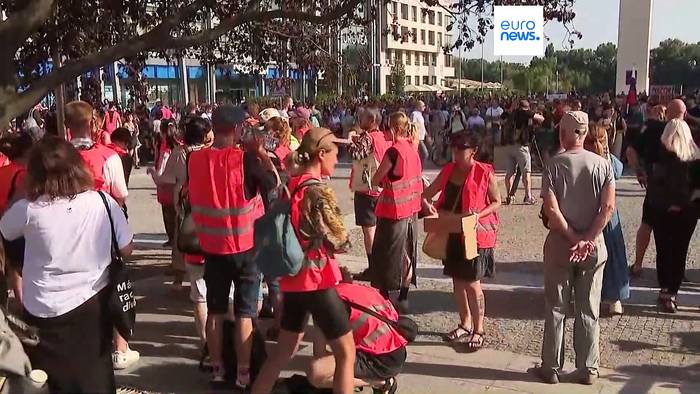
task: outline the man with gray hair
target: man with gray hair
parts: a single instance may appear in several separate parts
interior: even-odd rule
[[[585,112],[575,111],[565,113],[560,124],[560,141],[564,152],[552,158],[542,176],[543,216],[550,231],[544,243],[545,326],[542,350],[542,366],[536,371],[545,383],[558,383],[558,376],[564,365],[564,325],[573,289],[575,306],[574,345],[576,357],[577,381],[583,384],[592,384],[598,376],[599,356],[599,315],[602,281],[607,252],[602,233],[612,214],[615,202],[615,185],[611,165],[607,160],[582,148],[588,129],[588,116]]]

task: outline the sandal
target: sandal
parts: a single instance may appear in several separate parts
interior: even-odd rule
[[[467,343],[468,348],[472,351],[476,351],[482,348],[484,344],[485,338],[485,332],[474,332],[471,337],[470,339]]]
[[[443,334],[443,340],[446,342],[456,342],[460,341],[465,338],[472,336],[473,334],[472,330],[467,328],[460,324],[455,329],[447,333]],[[460,331],[462,332],[460,335]]]

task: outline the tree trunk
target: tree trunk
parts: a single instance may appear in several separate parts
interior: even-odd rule
[[[62,83],[57,86],[55,90],[56,104],[56,116],[58,136],[63,139],[66,139],[65,118],[65,93],[64,84]],[[52,56],[55,68],[59,69],[63,66],[62,57],[58,51],[54,51]]]

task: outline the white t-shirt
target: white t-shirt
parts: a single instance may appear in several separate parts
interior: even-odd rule
[[[418,128],[419,134],[419,140],[423,141],[424,140],[425,140],[426,133],[426,129],[425,122],[423,115],[420,111],[413,111],[410,118],[411,122],[416,123]]]
[[[44,318],[60,316],[78,307],[102,290],[108,283],[108,267],[111,262],[111,229],[106,209],[98,192],[88,191],[77,195],[74,199],[62,198],[50,202],[45,196],[32,203],[24,199],[15,203],[4,215],[0,221],[0,232],[9,241],[25,236],[24,264],[22,272],[23,278],[24,308],[32,315]],[[133,236],[123,212],[114,199],[107,195],[118,245],[121,250],[132,241]]]
[[[486,115],[487,119],[500,119],[504,111],[500,106],[496,107],[497,108],[489,107],[486,111]]]

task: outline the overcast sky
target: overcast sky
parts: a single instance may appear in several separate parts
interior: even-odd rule
[[[668,38],[677,38],[687,42],[700,42],[700,0],[654,0],[652,20],[652,47],[656,47],[660,42]],[[605,42],[617,43],[619,12],[619,0],[576,0],[575,6],[576,16],[574,23],[575,27],[583,33],[583,39],[575,41],[574,48],[594,48]],[[565,31],[561,24],[551,20],[545,27],[545,33],[557,49],[564,49]],[[484,57],[489,60],[496,60],[493,55],[493,32],[487,36],[484,46]],[[468,58],[481,58],[481,48],[478,44],[470,53],[462,52],[462,56]],[[514,62],[529,62],[530,58],[526,57],[504,57],[504,60]]]

